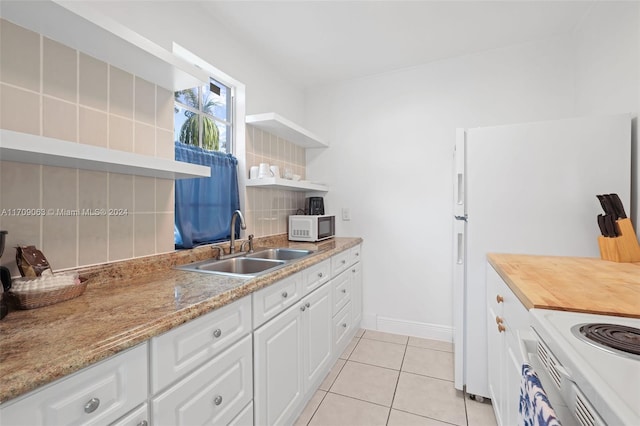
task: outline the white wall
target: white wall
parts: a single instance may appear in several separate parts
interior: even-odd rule
[[[327,210],[339,216],[342,207],[351,209],[351,222],[338,221],[338,234],[355,235],[364,237],[365,325],[389,331],[405,332],[426,337],[450,338],[452,319],[451,255],[452,215],[452,158],[455,128],[502,124],[567,117],[587,112],[589,94],[596,93],[582,67],[589,66],[589,53],[598,56],[597,47],[611,45],[601,37],[615,37],[620,22],[628,28],[638,21],[613,19],[597,27],[616,31],[601,31],[596,43],[592,43],[591,35],[578,33],[525,45],[485,52],[312,90],[307,93],[307,122],[311,130],[327,135],[332,145],[328,150],[308,152],[308,174],[312,180],[326,182],[331,189],[326,197]],[[629,80],[628,73],[638,73],[637,50],[628,35],[621,36],[627,45],[609,60],[632,66],[621,81],[615,73],[616,66],[603,67],[596,77],[604,78],[618,89],[620,99],[613,102],[616,108],[637,110],[638,81]],[[589,113],[611,112],[593,107]],[[624,90],[630,84],[628,95]]]
[[[260,54],[245,45],[239,40],[229,37],[223,23],[216,21],[196,2],[135,1],[93,1],[92,6],[168,50],[172,49],[172,42],[178,43],[228,75],[246,85],[246,114],[253,114],[267,112],[276,112],[296,122],[302,122],[303,117],[304,94],[302,90],[294,86],[280,75],[277,70],[260,59]]]

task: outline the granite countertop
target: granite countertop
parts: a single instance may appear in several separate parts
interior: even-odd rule
[[[640,318],[640,263],[621,263],[603,260],[596,258],[499,254],[491,254],[487,256],[489,262],[527,309],[538,308]]]
[[[2,382],[0,389],[0,404],[136,345],[188,321],[221,307],[362,242],[360,238],[336,238],[318,244],[294,243],[281,240],[272,246],[316,249],[314,254],[294,262],[276,271],[253,278],[242,278],[185,271],[173,269],[174,265],[202,259],[189,251],[174,255],[163,255],[131,261],[115,273],[111,270],[106,278],[93,268],[79,270],[82,276],[91,277],[85,293],[77,298],[54,305],[31,310],[12,310],[0,323],[0,375]]]

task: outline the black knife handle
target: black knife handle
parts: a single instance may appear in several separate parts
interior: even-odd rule
[[[622,201],[621,200],[617,194],[613,193],[612,194],[608,194],[608,198],[613,206],[614,209],[618,218],[623,218],[621,219],[627,218]]]
[[[598,213],[597,220],[600,231],[603,236],[607,237],[609,236],[606,227],[604,215]]]
[[[615,221],[614,216],[609,215],[605,215],[605,226],[607,231],[608,237],[615,237],[619,236],[619,235]]]

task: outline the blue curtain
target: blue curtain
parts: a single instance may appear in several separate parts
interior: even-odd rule
[[[240,208],[237,172],[237,159],[230,154],[205,150],[201,148],[181,143],[175,141],[175,160],[211,167],[211,178],[203,178],[181,179],[176,181],[175,190],[175,234],[176,248],[191,248],[196,245],[226,240],[230,240],[230,222],[233,212]],[[240,237],[238,228],[235,238]]]

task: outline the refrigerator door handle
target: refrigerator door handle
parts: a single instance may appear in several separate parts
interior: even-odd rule
[[[462,232],[458,232],[457,235],[457,258],[456,263],[460,265],[464,264],[464,235]]]
[[[464,204],[464,174],[462,173],[457,173],[457,198],[456,203],[460,206]]]

